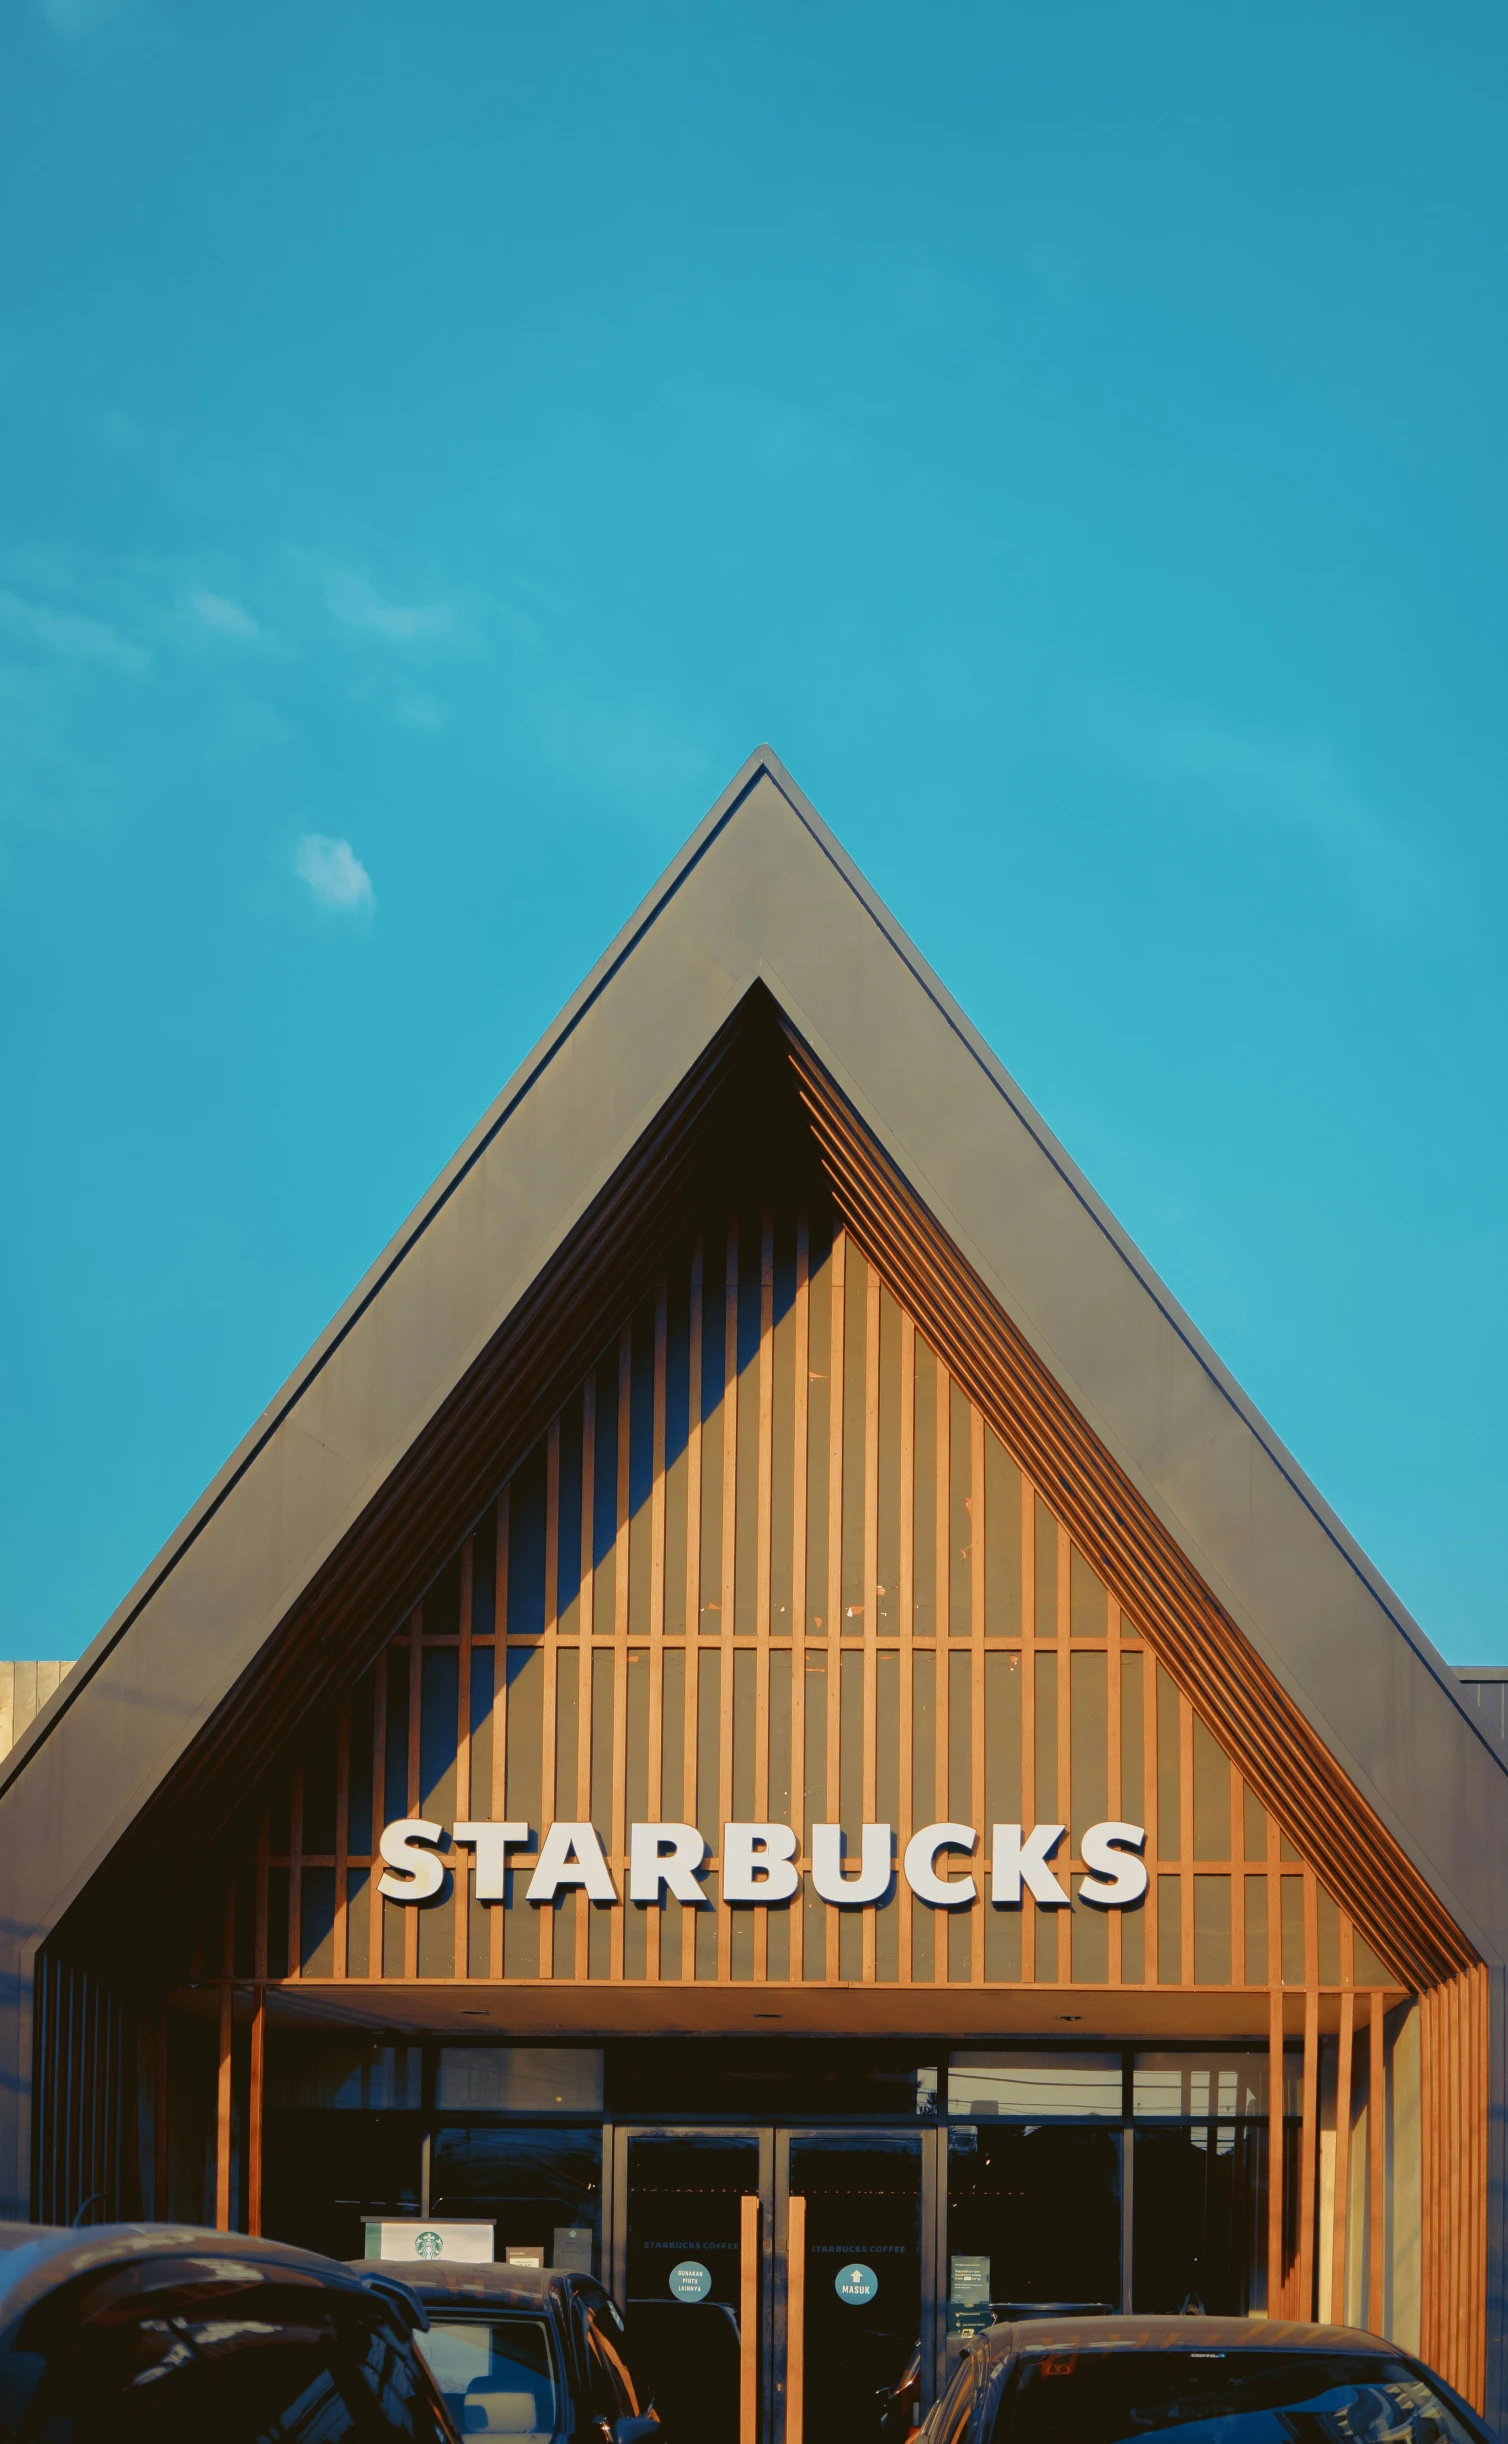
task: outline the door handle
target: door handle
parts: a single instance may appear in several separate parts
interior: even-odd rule
[[[803,2444],[804,2414],[804,2338],[806,2234],[806,2198],[792,2193],[787,2201],[786,2356],[785,2383],[785,2444]]]
[[[741,2199],[740,2318],[740,2407],[739,2426],[740,2444],[759,2444],[758,2423],[758,2378],[761,2336],[759,2267],[761,2202],[758,2195],[745,2194]]]

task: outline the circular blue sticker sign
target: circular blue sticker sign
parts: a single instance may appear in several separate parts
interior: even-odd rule
[[[672,2296],[680,2301],[692,2303],[701,2301],[709,2295],[712,2287],[712,2278],[706,2266],[696,2260],[683,2260],[671,2269],[668,2280],[668,2286]]]
[[[835,2288],[840,2299],[850,2304],[865,2305],[877,2295],[878,2277],[872,2268],[860,2262],[853,2262],[841,2267],[835,2278]]]

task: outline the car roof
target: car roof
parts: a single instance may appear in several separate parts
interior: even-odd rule
[[[79,2277],[106,2272],[130,2263],[190,2258],[201,2263],[244,2265],[262,2279],[270,2279],[277,2270],[344,2292],[355,2288],[349,2270],[336,2260],[284,2243],[187,2225],[144,2223],[97,2225],[80,2229],[0,2222],[0,2322],[9,2323],[46,2294]]]
[[[1329,2352],[1398,2358],[1398,2347],[1366,2331],[1342,2326],[1256,2318],[1224,2318],[1172,2315],[1164,2316],[1103,2316],[1022,2320],[990,2327],[980,2336],[980,2346],[993,2361],[1024,2350],[1168,2352],[1174,2350],[1215,2351],[1231,2350]]]
[[[347,2261],[348,2270],[359,2278],[379,2274],[386,2280],[398,2280],[428,2304],[474,2300],[502,2306],[541,2307],[548,2303],[553,2287],[565,2285],[599,2294],[602,2288],[593,2277],[545,2268],[472,2261],[432,2262],[406,2259]]]

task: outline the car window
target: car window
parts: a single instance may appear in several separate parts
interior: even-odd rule
[[[971,2352],[964,2358],[938,2408],[933,2434],[933,2444],[960,2444],[973,2410],[977,2386],[978,2366],[976,2356]]]
[[[15,2433],[60,2444],[195,2444],[210,2434],[221,2444],[339,2444],[393,2437],[415,2444],[449,2444],[444,2415],[428,2375],[379,2302],[317,2287],[259,2282],[187,2286],[179,2293],[110,2284],[81,2303],[74,2297],[43,2303],[20,2339],[35,2355],[36,2385]]]
[[[546,2444],[562,2423],[554,2357],[545,2320],[519,2315],[449,2317],[432,2310],[429,2330],[416,2337],[456,2429],[464,2436],[507,2436],[517,2444]]]
[[[1138,2444],[1165,2435],[1180,2444],[1272,2444],[1293,2439],[1309,2444],[1480,2444],[1480,2432],[1457,2416],[1420,2373],[1403,2362],[1274,2350],[1071,2351],[1025,2353],[1007,2385],[994,2426],[992,2444],[1053,2444],[1070,2433],[1077,2444]]]
[[[594,2415],[606,2415],[610,2421],[638,2414],[639,2406],[634,2385],[622,2352],[623,2325],[616,2308],[607,2302],[583,2302],[584,2322],[590,2360],[591,2408]]]

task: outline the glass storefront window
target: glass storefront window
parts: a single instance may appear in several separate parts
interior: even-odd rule
[[[439,2110],[491,2110],[521,2112],[579,2111],[601,2112],[603,2104],[603,2052],[582,2048],[535,2048],[500,2046],[443,2046],[439,2049],[435,2102]]]
[[[384,2044],[324,2036],[307,2038],[279,2033],[269,2050],[268,2105],[311,2109],[376,2110],[418,2110],[422,2103],[422,2048],[416,2044]]]
[[[1133,2071],[1133,2112],[1137,2118],[1262,2118],[1268,2112],[1268,2066],[1266,2052],[1169,2051],[1136,2053]],[[1298,2111],[1301,2065],[1297,2057],[1285,2061],[1285,2111]]]
[[[1026,2050],[953,2054],[948,2075],[949,2116],[976,2119],[986,2116],[1008,2116],[1035,2122],[1054,2117],[1121,2119],[1123,2108],[1122,2056],[1118,2053],[1074,2053]]]
[[[430,2212],[436,2217],[478,2218],[495,2222],[495,2257],[503,2262],[513,2250],[516,2260],[575,2271],[600,2272],[601,2135],[599,2129],[578,2127],[442,2125],[435,2129],[432,2146]]]
[[[1025,2128],[992,2122],[948,2132],[948,2328],[951,2348],[963,2348],[963,2338],[1007,2312],[1109,2312],[1119,2308],[1121,2288],[1121,2137],[1116,2131],[1041,2123]]]

